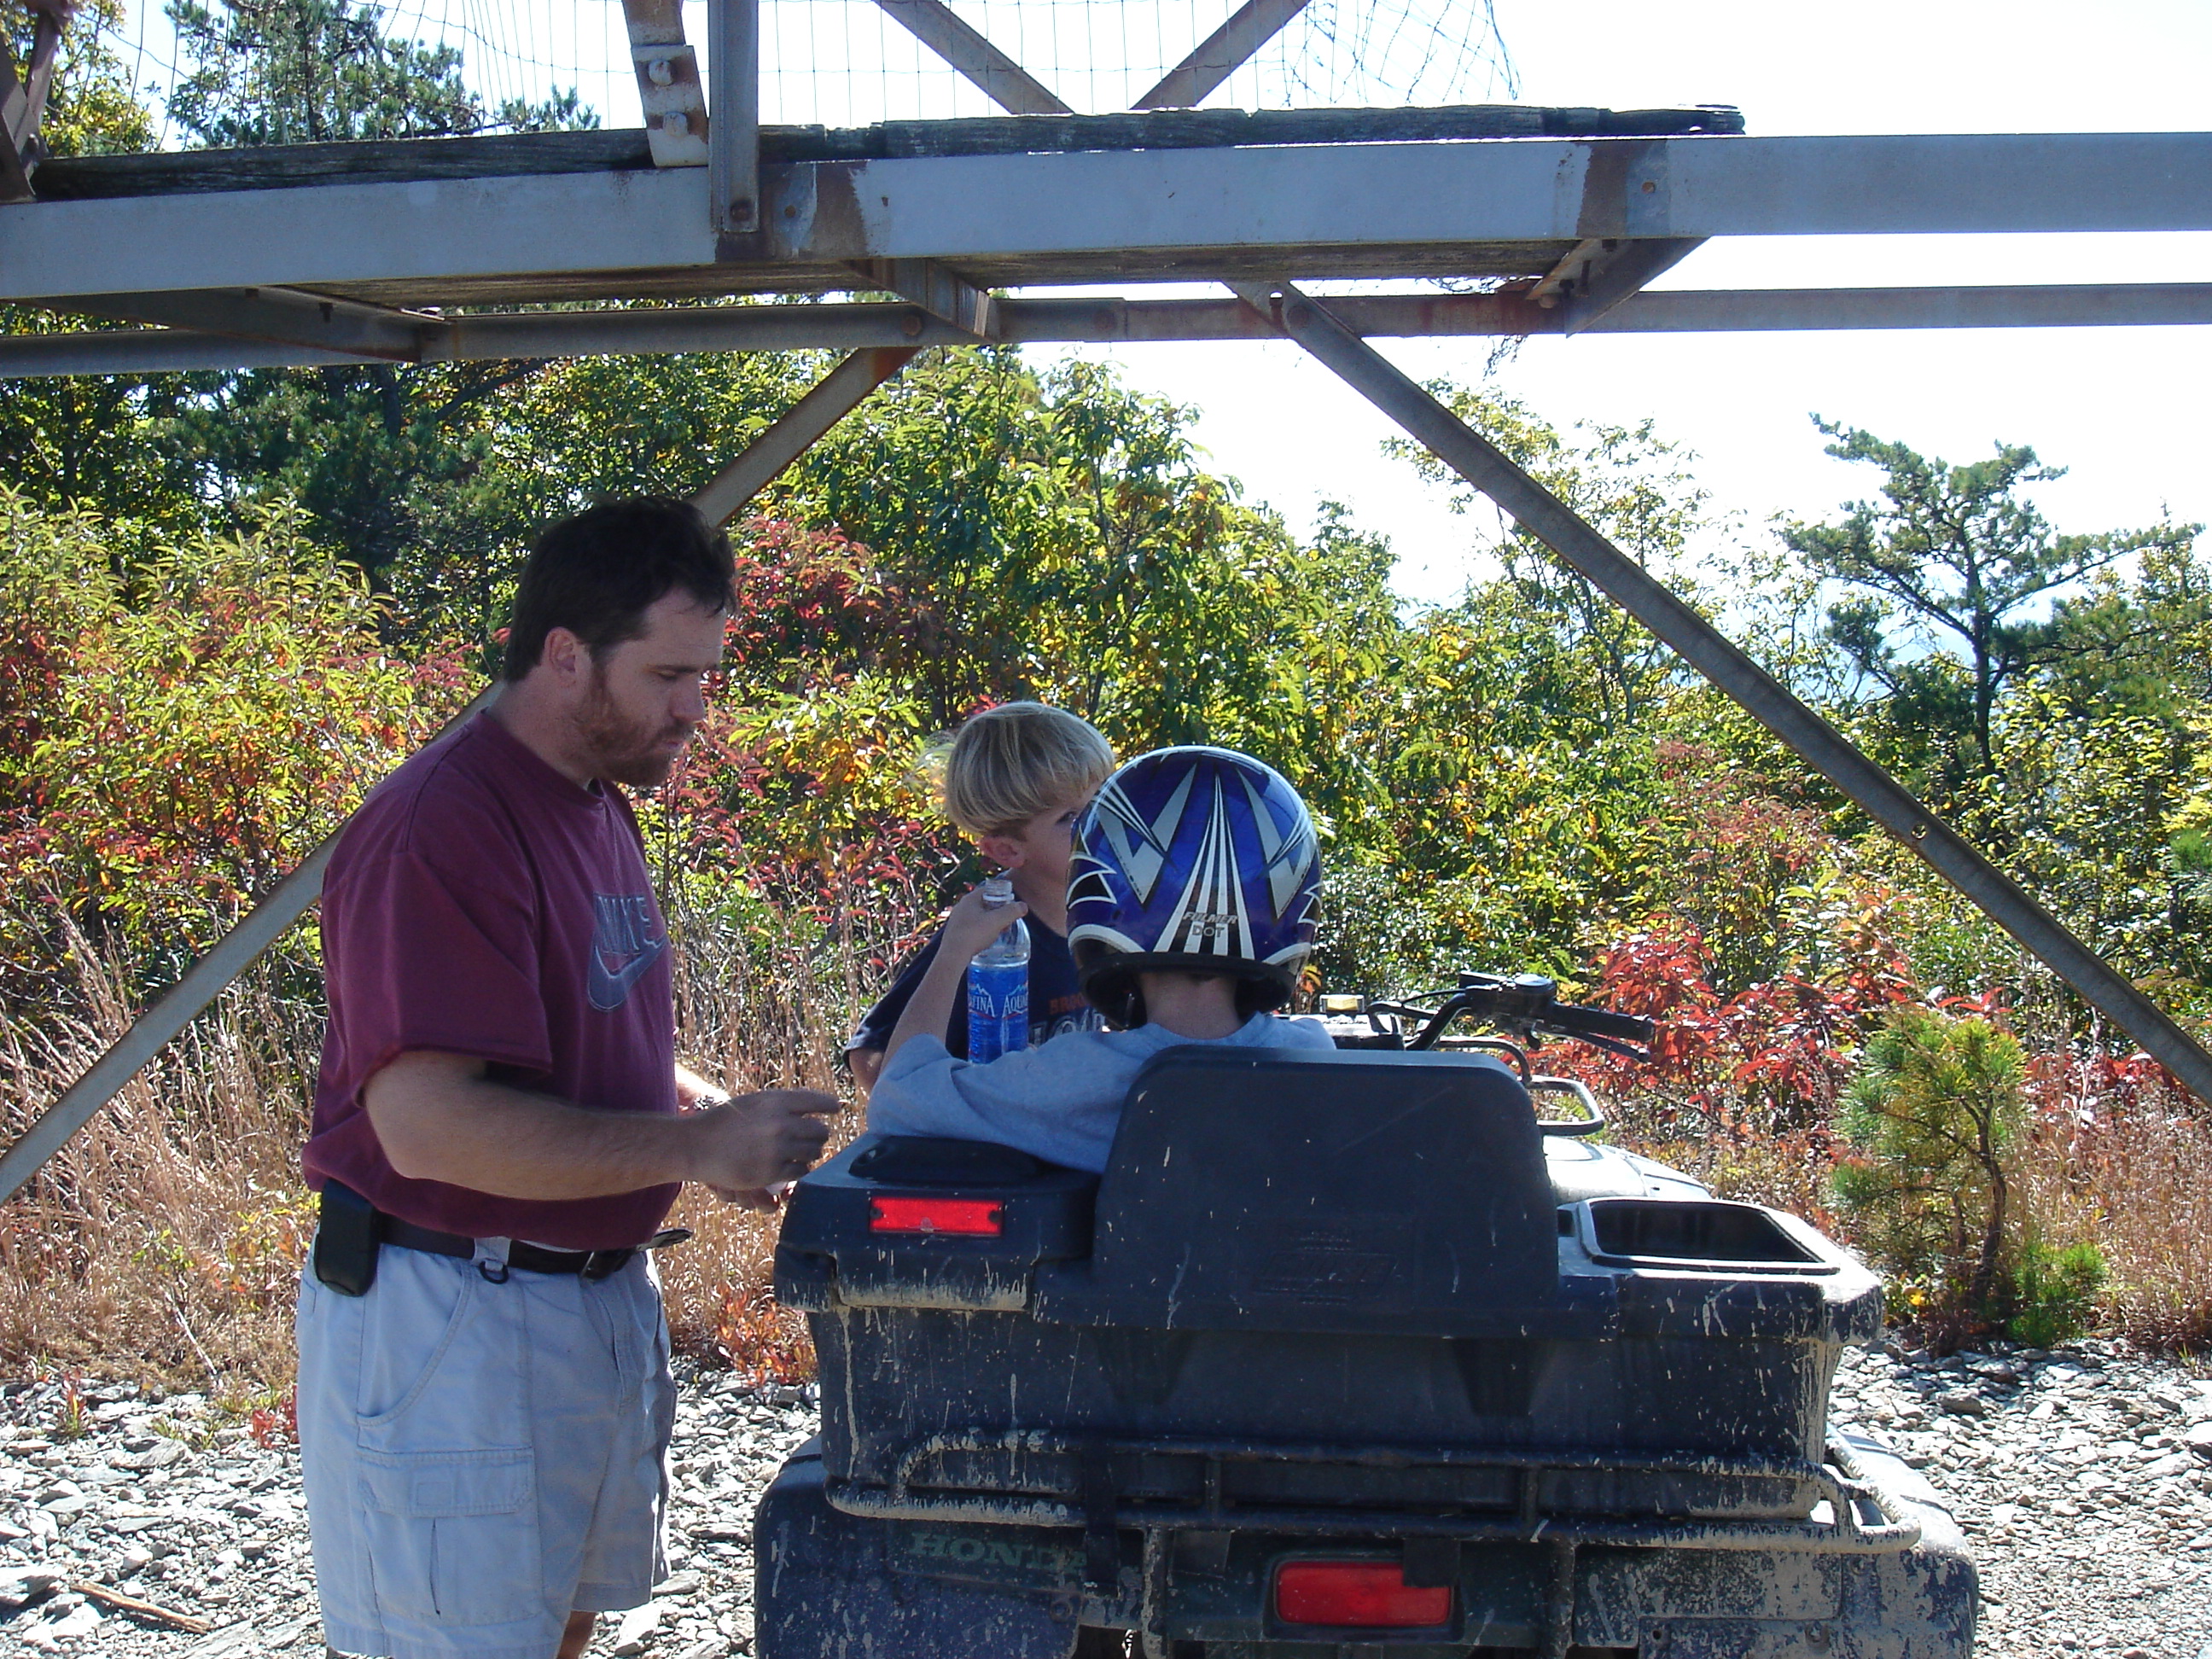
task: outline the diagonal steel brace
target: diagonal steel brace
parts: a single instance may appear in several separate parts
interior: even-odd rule
[[[2201,1099],[2212,1103],[2212,1056],[2153,1002],[1845,738],[1644,568],[1316,302],[1288,283],[1236,281],[1225,284],[1302,345],[1632,615],[1826,777],[2123,1030]]]

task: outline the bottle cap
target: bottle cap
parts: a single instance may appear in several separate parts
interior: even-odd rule
[[[996,876],[987,878],[981,884],[982,902],[986,908],[998,908],[1012,902],[1015,897],[1010,877]]]

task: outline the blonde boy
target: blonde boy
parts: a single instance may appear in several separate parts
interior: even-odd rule
[[[1006,872],[1025,912],[1030,937],[1030,1001],[1032,1047],[1068,1031],[1103,1029],[1103,1019],[1082,995],[1066,941],[1066,896],[1073,824],[1115,763],[1111,747],[1091,726],[1071,713],[1032,702],[1015,702],[983,710],[962,725],[945,760],[941,797],[947,816],[973,839],[982,854]],[[864,1091],[872,1089],[894,1029],[938,951],[942,928],[902,968],[884,995],[869,1012],[847,1045],[848,1061]],[[955,1056],[966,1056],[965,989],[962,990],[945,1033],[945,1044]]]

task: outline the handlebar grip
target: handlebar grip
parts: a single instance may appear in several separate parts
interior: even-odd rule
[[[1584,1034],[1648,1045],[1656,1036],[1656,1024],[1649,1018],[1600,1009],[1580,1007],[1554,1003],[1544,1012],[1538,1023],[1566,1034]]]

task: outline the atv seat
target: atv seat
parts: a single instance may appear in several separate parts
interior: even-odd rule
[[[1562,1321],[1554,1197],[1527,1091],[1503,1066],[1471,1057],[1370,1052],[1316,1053],[1191,1045],[1158,1054],[1133,1084],[1097,1195],[1091,1254],[1039,1271],[1036,1315],[1048,1322],[1175,1329],[1381,1333],[1437,1336],[1522,1335]]]

